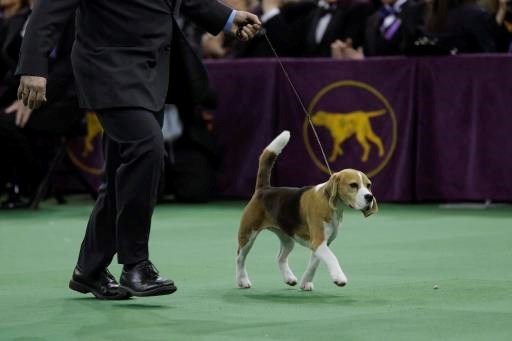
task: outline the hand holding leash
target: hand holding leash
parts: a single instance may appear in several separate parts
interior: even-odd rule
[[[253,38],[258,32],[261,28],[261,23],[257,16],[251,13],[242,11],[237,11],[233,23],[233,32],[237,38],[242,41],[247,41]]]

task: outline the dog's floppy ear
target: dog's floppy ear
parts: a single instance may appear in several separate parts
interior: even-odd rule
[[[329,205],[331,209],[336,209],[336,200],[338,196],[339,182],[340,181],[339,176],[335,175],[332,175],[328,182],[326,186],[325,191],[329,199],[328,198]]]
[[[371,207],[367,210],[362,211],[365,218],[368,217],[373,214],[378,212],[378,206],[376,198],[374,196]]]

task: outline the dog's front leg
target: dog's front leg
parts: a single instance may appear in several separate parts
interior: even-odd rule
[[[309,263],[301,279],[301,281],[300,286],[302,290],[307,291],[311,291],[314,289],[313,280],[316,270],[320,262],[320,259],[313,253],[312,253],[310,258]]]
[[[318,258],[325,263],[332,278],[334,282],[337,286],[345,286],[347,283],[347,279],[341,268],[339,263],[335,255],[327,245],[326,241],[324,241],[315,249],[314,254]]]

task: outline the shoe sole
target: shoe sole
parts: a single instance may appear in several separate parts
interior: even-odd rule
[[[131,294],[123,288],[119,286],[120,290],[119,295],[113,296],[107,296],[103,295],[95,290],[91,287],[85,284],[72,280],[70,280],[69,284],[69,288],[74,291],[84,294],[92,293],[97,299],[106,300],[122,300],[130,298]]]
[[[165,295],[169,295],[177,291],[177,289],[174,285],[168,286],[164,286],[156,288],[151,290],[139,292],[132,289],[128,287],[120,285],[120,287],[130,294],[130,295],[138,297],[158,296]]]

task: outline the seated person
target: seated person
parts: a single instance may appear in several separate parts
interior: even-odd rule
[[[439,40],[439,45],[449,49],[454,49],[459,53],[481,53],[496,52],[496,33],[493,26],[491,16],[476,4],[476,0],[432,0],[432,9],[427,22],[427,34]]]
[[[425,0],[381,0],[383,5],[380,10],[368,18],[366,25],[364,52],[366,56],[378,56],[401,55],[406,54],[415,41],[422,33],[426,8]]]
[[[21,41],[21,33],[27,19],[30,14],[30,7],[27,0],[0,0],[0,96],[11,86],[5,82],[11,79],[15,80],[14,77],[7,78],[7,73],[14,70],[17,64]]]
[[[74,17],[67,24],[59,41],[51,54],[49,69],[49,82],[46,95],[47,103],[33,112],[17,100],[17,93],[18,81],[14,74],[15,69],[10,69],[2,81],[3,88],[0,94],[0,156],[3,160],[1,186],[8,182],[11,196],[2,204],[2,208],[27,207],[42,176],[42,168],[35,147],[35,143],[40,138],[47,139],[48,137],[66,135],[80,124],[83,116],[79,109],[74,87],[74,79],[71,66],[70,54],[74,38]],[[24,23],[20,29],[19,34],[12,35],[13,39],[7,42],[8,47],[12,45],[20,46],[23,33]]]
[[[364,38],[364,24],[367,18],[373,11],[371,0],[318,0],[317,2],[305,1],[262,0],[261,9],[263,27],[266,31],[269,38],[279,55],[293,57],[331,57],[331,44],[337,40],[345,41],[350,39],[355,47],[362,46]],[[273,55],[265,38],[262,36],[242,46],[234,52],[234,57],[264,57]]]

